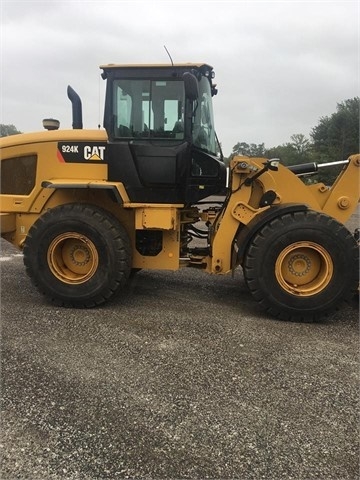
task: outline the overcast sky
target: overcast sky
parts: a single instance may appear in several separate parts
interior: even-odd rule
[[[13,124],[23,132],[42,130],[42,118],[52,117],[60,120],[62,128],[71,128],[71,104],[66,95],[68,83],[78,92],[82,99],[84,128],[96,128],[102,120],[105,81],[101,80],[99,65],[109,63],[168,63],[169,59],[163,45],[169,50],[174,62],[206,62],[214,67],[219,93],[214,99],[215,126],[226,156],[237,142],[264,143],[268,148],[288,142],[292,134],[301,133],[307,136],[320,118],[334,113],[338,103],[359,95],[359,1],[337,1],[225,1],[134,1],[31,1],[1,0],[1,123]]]

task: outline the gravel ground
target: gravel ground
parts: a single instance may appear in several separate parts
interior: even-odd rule
[[[127,290],[115,302],[94,310],[59,309],[47,304],[31,286],[22,263],[22,256],[2,241],[1,273],[2,379],[1,478],[5,480],[106,479],[126,478],[157,479],[236,479],[359,480],[359,388],[358,301],[345,306],[325,321],[314,325],[275,321],[263,315],[248,293],[240,271],[234,278],[211,276],[195,270],[182,270],[178,272],[139,272]],[[360,220],[357,214],[352,220],[352,226]]]

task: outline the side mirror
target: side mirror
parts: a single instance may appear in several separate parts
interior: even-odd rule
[[[185,90],[185,96],[191,100],[192,101],[197,100],[199,96],[199,93],[198,82],[196,78],[193,74],[189,72],[185,72],[183,75],[184,84]]]

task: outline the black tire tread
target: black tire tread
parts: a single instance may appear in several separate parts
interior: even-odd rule
[[[112,214],[95,205],[77,203],[61,205],[47,211],[32,225],[26,238],[23,251],[24,255],[24,264],[28,275],[33,285],[54,304],[65,307],[86,308],[90,308],[98,306],[110,300],[126,283],[130,274],[131,268],[131,247],[128,235],[124,228]],[[108,286],[102,293],[93,298],[81,301],[76,299],[69,301],[50,294],[50,290],[47,287],[41,280],[41,275],[37,270],[33,256],[36,249],[36,244],[41,233],[46,230],[47,226],[61,219],[70,218],[77,218],[80,223],[82,218],[93,224],[111,238],[116,254],[116,272]]]
[[[352,234],[348,231],[344,225],[338,222],[333,218],[318,212],[309,210],[306,211],[287,213],[272,220],[261,228],[254,236],[248,247],[243,266],[245,281],[253,297],[264,311],[275,318],[288,321],[303,321],[310,322],[317,321],[334,311],[339,309],[343,303],[351,300],[358,288],[359,276],[357,268],[352,268],[349,272],[349,276],[346,282],[349,287],[343,291],[341,301],[326,308],[321,311],[306,312],[296,311],[291,311],[291,309],[283,309],[278,305],[274,304],[259,283],[257,269],[258,259],[264,249],[268,248],[268,238],[276,232],[309,222],[314,222],[326,231],[332,231],[337,237],[341,238],[348,251],[347,255],[352,257],[355,267],[358,263],[358,248]]]

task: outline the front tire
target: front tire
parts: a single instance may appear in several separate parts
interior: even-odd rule
[[[28,274],[38,290],[54,303],[63,306],[82,308],[94,307],[105,302],[115,295],[125,284],[129,277],[131,269],[131,248],[129,238],[126,231],[116,218],[106,211],[96,206],[84,204],[67,204],[53,208],[42,215],[31,227],[24,246],[24,262]]]
[[[329,216],[313,211],[305,211],[285,214],[270,221],[257,232],[248,246],[243,265],[245,280],[255,300],[271,315],[282,320],[303,321],[315,321],[335,310],[343,301],[351,299],[358,287],[358,249],[355,239],[345,227]]]

